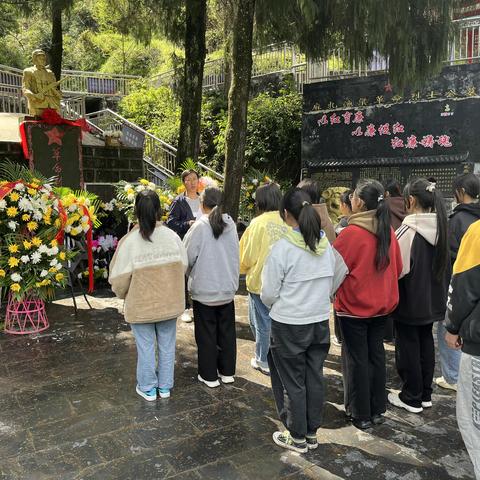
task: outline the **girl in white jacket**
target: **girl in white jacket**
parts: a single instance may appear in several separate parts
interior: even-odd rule
[[[273,441],[281,447],[303,453],[318,446],[316,433],[322,422],[324,401],[323,365],[330,346],[329,318],[330,314],[330,301],[335,265],[333,251],[321,227],[320,218],[311,204],[309,195],[297,187],[284,196],[280,210],[283,219],[291,228],[288,233],[273,246],[262,273],[262,286],[261,299],[270,310],[272,322],[269,360],[272,388],[280,418],[288,431],[274,432]],[[288,402],[284,402],[284,390],[288,398]]]

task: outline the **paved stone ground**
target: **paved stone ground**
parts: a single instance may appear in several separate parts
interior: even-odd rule
[[[454,394],[434,390],[434,407],[419,417],[393,408],[387,412],[387,422],[368,433],[359,431],[345,421],[342,404],[342,388],[339,349],[332,346],[325,370],[328,386],[325,426],[319,432],[320,448],[303,456],[277,448],[270,439],[278,424],[267,378],[248,367],[253,345],[246,315],[246,297],[237,296],[238,370],[235,384],[211,390],[196,381],[196,355],[192,324],[179,324],[177,345],[176,384],[170,399],[147,403],[134,392],[136,351],[133,338],[119,311],[121,304],[117,299],[97,297],[91,300],[96,310],[88,311],[83,303],[77,319],[69,300],[59,301],[48,308],[52,327],[41,335],[26,337],[0,336],[0,479],[75,479],[79,480],[162,479],[194,480],[207,479],[347,479],[422,480],[473,479],[472,468],[457,429],[454,407]],[[393,350],[388,348],[389,386],[398,387],[393,367]]]

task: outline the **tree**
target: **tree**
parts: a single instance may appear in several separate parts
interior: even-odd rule
[[[226,137],[225,160],[225,180],[224,184],[225,196],[225,210],[236,220],[238,213],[240,193],[244,166],[244,158],[247,121],[247,112],[252,66],[252,44],[255,4],[255,0],[235,0],[233,8],[233,22],[231,76],[231,85],[228,97],[228,117]]]
[[[199,148],[203,77],[206,49],[205,39],[207,14],[207,0],[186,0],[185,46],[185,58],[183,70],[181,102],[182,100],[182,109],[180,131],[176,161],[176,169],[189,158],[198,161]]]
[[[226,134],[227,142],[225,157],[226,170],[225,195],[227,199],[227,209],[233,218],[237,218],[240,188],[243,173],[246,127],[246,108],[249,92],[244,90],[251,73],[251,53],[254,17],[256,16],[256,30],[260,39],[262,32],[274,32],[276,39],[293,41],[311,58],[326,58],[331,47],[340,42],[348,53],[345,61],[353,65],[370,60],[376,51],[389,59],[389,70],[390,82],[401,88],[409,84],[417,84],[439,71],[447,51],[449,36],[452,30],[451,13],[455,0],[385,0],[381,2],[376,0],[263,0],[234,0],[232,64],[232,83],[229,95],[229,117]]]

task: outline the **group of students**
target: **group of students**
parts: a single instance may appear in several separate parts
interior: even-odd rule
[[[458,204],[448,225],[444,198],[431,180],[415,179],[405,187],[402,197],[405,216],[396,232],[392,227],[394,197],[376,180],[362,180],[343,200],[351,208],[336,229],[331,223],[315,182],[307,180],[283,195],[277,185],[272,183],[258,187],[255,198],[258,212],[239,241],[234,221],[222,211],[222,191],[209,187],[197,197],[193,186],[178,198],[167,222],[179,235],[159,222],[160,204],[155,192],[141,192],[136,199],[137,226],[121,240],[111,264],[110,282],[115,293],[125,300],[125,319],[131,323],[138,349],[137,393],[148,400],[169,396],[172,387],[175,344],[175,320],[183,312],[185,304],[184,273],[193,303],[196,342],[198,347],[198,380],[211,387],[234,381],[236,352],[234,295],[238,287],[239,273],[245,273],[249,299],[249,319],[255,339],[255,354],[251,361],[252,367],[271,377],[272,390],[280,418],[287,430],[272,434],[276,445],[303,453],[318,446],[316,433],[322,422],[325,393],[323,367],[330,345],[329,319],[333,302],[342,342],[342,360],[346,414],[357,428],[364,429],[383,423],[387,402],[384,340],[385,326],[391,318],[395,326],[396,367],[403,384],[400,393],[388,393],[388,402],[414,414],[431,407],[435,354],[432,326],[445,320],[448,289],[452,273],[451,248],[454,235],[458,246],[470,223],[480,218],[478,200],[480,186],[475,175],[467,174],[456,179],[455,192]],[[447,343],[457,349],[461,344],[458,335],[463,319],[452,299],[452,323],[447,323]],[[195,171],[186,171],[182,177],[186,186],[190,177],[194,186],[198,176]],[[479,302],[477,294],[470,294],[469,302]],[[442,365],[445,381],[455,381],[448,377]],[[467,267],[476,261],[469,257]],[[198,214],[191,211],[198,205]]]

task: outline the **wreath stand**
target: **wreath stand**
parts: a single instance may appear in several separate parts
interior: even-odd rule
[[[22,300],[18,301],[9,292],[6,310],[5,324],[4,331],[9,334],[22,335],[36,333],[46,330],[49,326],[48,319],[45,308],[45,302],[37,297],[29,296]]]
[[[66,250],[70,251],[74,249],[79,250],[80,253],[76,255],[73,260],[68,260],[67,264],[68,278],[68,284],[70,288],[71,296],[74,304],[75,316],[78,312],[78,309],[75,297],[74,286],[75,281],[80,288],[83,296],[88,306],[91,310],[93,309],[87,297],[82,283],[74,273],[81,261],[87,260],[87,256],[86,245],[83,243],[75,240],[67,235],[64,242]]]

